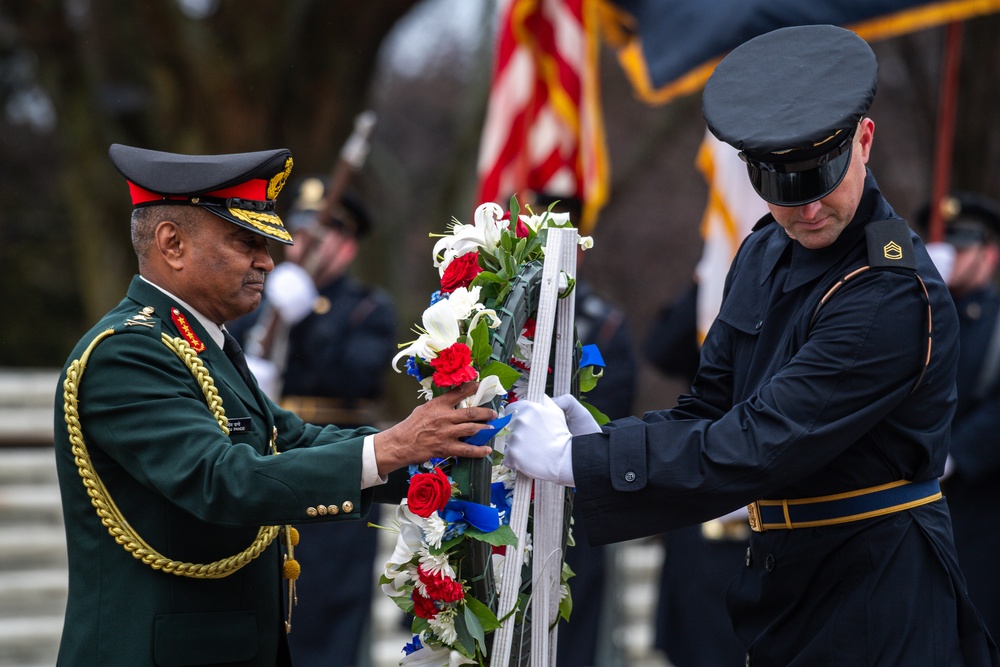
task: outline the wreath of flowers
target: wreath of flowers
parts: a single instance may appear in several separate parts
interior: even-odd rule
[[[416,329],[417,340],[402,344],[392,367],[401,373],[400,362],[405,361],[405,371],[420,383],[419,395],[426,401],[464,382],[479,381],[478,391],[458,407],[481,406],[497,399],[502,408],[527,390],[535,321],[529,320],[519,334],[513,358],[507,363],[493,359],[490,331],[502,323],[492,306],[502,303],[523,265],[544,258],[547,229],[572,226],[568,214],[551,212],[521,214],[516,198],[511,197],[509,212],[493,202],[480,205],[470,226],[453,219],[448,233],[440,236],[433,249],[433,262],[440,274],[440,284]],[[486,636],[500,627],[500,620],[488,605],[470,595],[463,563],[468,540],[479,540],[492,546],[492,569],[500,587],[500,570],[506,548],[519,542],[508,524],[516,475],[502,464],[502,455],[494,451],[490,506],[459,499],[457,487],[449,474],[455,460],[436,459],[410,467],[409,492],[396,509],[393,530],[399,530],[396,546],[379,582],[382,590],[405,612],[413,615],[413,640],[404,647],[400,666],[451,667],[467,664],[486,664]],[[603,362],[593,346],[583,349],[579,379],[581,392],[589,391],[600,377]],[[501,417],[467,442],[483,445],[506,428],[510,415]],[[568,619],[572,603],[566,581],[573,573],[565,565],[562,574],[560,615]],[[531,548],[529,535],[522,547],[527,564]],[[578,240],[584,250],[593,246],[590,236]],[[588,405],[600,424],[608,419]],[[572,293],[572,280],[561,297]]]

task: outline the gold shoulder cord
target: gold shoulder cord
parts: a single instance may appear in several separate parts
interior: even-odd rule
[[[240,569],[262,553],[279,534],[280,526],[261,527],[256,538],[250,546],[239,554],[207,564],[196,564],[171,560],[161,555],[141,538],[125,519],[95,470],[82,436],[78,410],[79,385],[89,357],[98,344],[114,333],[112,328],[98,335],[89,345],[81,357],[70,364],[64,384],[64,412],[75,461],[84,485],[101,521],[115,541],[136,558],[154,569],[179,576],[207,579],[223,578]],[[214,383],[203,363],[187,342],[180,338],[171,338],[163,333],[162,342],[183,361],[199,383],[208,405],[224,433],[228,435],[228,424],[222,402]],[[271,441],[272,451],[277,454],[275,442]]]

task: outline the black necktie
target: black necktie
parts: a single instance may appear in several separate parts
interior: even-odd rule
[[[223,329],[224,341],[223,351],[234,365],[249,388],[254,390],[254,383],[242,349],[235,337],[227,330]]]

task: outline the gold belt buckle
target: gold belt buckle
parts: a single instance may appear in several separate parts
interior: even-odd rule
[[[761,520],[758,501],[754,501],[747,506],[748,517],[751,530],[755,532],[763,532],[762,522]]]

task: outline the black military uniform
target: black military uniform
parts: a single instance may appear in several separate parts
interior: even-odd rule
[[[655,647],[664,653],[675,667],[716,667],[720,665],[738,665],[745,653],[734,633],[724,602],[731,574],[743,560],[750,531],[745,515],[741,512],[700,524],[670,530],[661,536],[664,552],[656,610]],[[646,359],[661,373],[684,380],[690,386],[697,371],[700,353],[697,328],[698,283],[694,281],[676,301],[661,308],[648,331],[643,348]]]
[[[347,426],[377,423],[386,374],[396,347],[394,307],[388,294],[345,274],[320,287],[312,312],[289,329],[288,333],[281,405],[311,423]],[[378,532],[363,522],[349,524],[297,526],[302,538],[295,555],[303,568],[298,581],[299,594],[294,631],[288,637],[294,664],[304,667],[334,667],[369,664],[371,607],[378,580],[374,570]],[[315,223],[326,189],[318,179],[305,179],[299,184],[288,219],[293,233]],[[371,221],[359,198],[349,191],[334,210],[332,223],[342,233],[361,239],[371,233]],[[267,309],[266,305],[230,326],[237,337],[245,339]],[[367,519],[372,523],[380,522],[377,504]]]
[[[780,29],[740,45],[716,68],[704,91],[704,115],[713,134],[740,149],[756,192],[775,206],[793,209],[817,202],[833,208],[859,196],[854,214],[831,240],[811,248],[794,239],[768,214],[741,247],[730,271],[719,316],[708,334],[693,389],[673,408],[611,423],[601,433],[572,438],[573,473],[589,536],[596,544],[630,539],[704,521],[748,504],[753,533],[743,566],[729,590],[727,604],[748,665],[998,665],[1000,657],[970,600],[956,559],[949,515],[936,481],[944,468],[955,401],[958,323],[950,295],[919,239],[891,209],[855,149],[874,132],[864,115],[874,96],[878,69],[871,48],[853,33],[830,25]]]
[[[942,484],[951,511],[957,554],[972,598],[994,638],[1000,633],[1000,535],[995,529],[1000,501],[1000,488],[995,481],[1000,469],[1000,319],[1000,295],[997,291],[995,271],[988,282],[968,292],[954,294],[960,325],[960,352],[957,376],[958,401],[951,431],[951,456],[953,468]],[[972,246],[996,246],[1000,241],[1000,204],[984,197],[959,193],[947,199],[944,207],[946,226],[944,241],[961,251]]]

